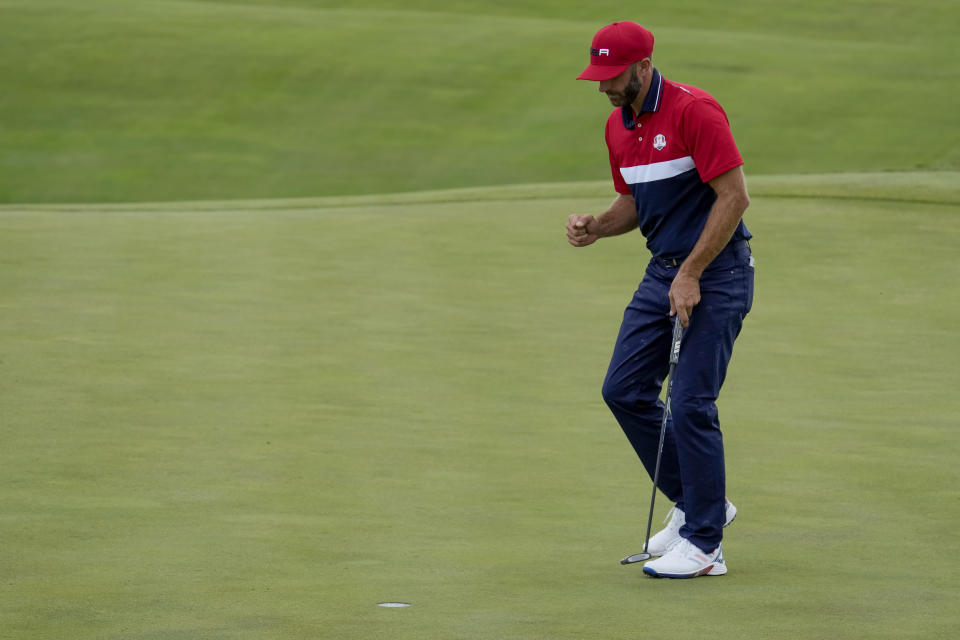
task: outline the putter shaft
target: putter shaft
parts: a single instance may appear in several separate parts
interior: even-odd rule
[[[653,484],[643,552],[639,554],[635,554],[621,560],[621,564],[630,564],[648,559],[652,556],[648,553],[648,549],[654,509],[660,468],[665,437],[666,425],[670,409],[670,400],[675,369],[678,361],[683,331],[679,316],[674,316],[672,341],[669,359],[669,366],[666,399],[662,418],[658,449],[654,472],[652,480]]]

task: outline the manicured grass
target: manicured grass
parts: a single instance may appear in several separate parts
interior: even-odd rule
[[[654,3],[631,9],[620,2],[502,2],[417,0],[212,2],[193,0],[0,0],[0,198],[0,202],[100,202],[307,197],[607,178],[601,130],[609,105],[592,84],[572,80],[585,64],[588,44],[597,27],[616,18],[633,18],[647,23],[657,34],[655,62],[668,78],[704,87],[722,100],[752,174],[775,174],[960,168],[954,114],[960,110],[960,66],[953,64],[958,4],[936,0],[900,4],[883,2],[768,2],[749,0],[720,8],[712,2]]]
[[[911,2],[652,2],[627,15],[624,3],[515,0],[0,0],[0,243],[0,637],[21,639],[320,638],[340,639],[825,638],[953,638],[960,625],[952,561],[960,551],[956,372],[960,225],[956,2]],[[600,210],[611,197],[601,133],[608,105],[591,84],[573,82],[595,28],[620,17],[643,21],[657,34],[656,63],[667,77],[707,88],[725,105],[748,166],[758,290],[721,399],[730,492],[741,512],[723,543],[731,573],[715,580],[654,581],[616,560],[641,548],[650,485],[598,393],[622,310],[642,273],[647,251],[636,234],[578,251],[564,244],[566,214]],[[391,600],[411,602],[409,609],[378,608]]]
[[[11,638],[703,638],[950,638],[957,628],[960,588],[952,572],[960,497],[955,382],[957,296],[960,197],[955,174],[916,175],[926,202],[912,201],[909,190],[883,197],[884,178],[755,179],[748,223],[756,235],[757,298],[737,349],[721,405],[727,448],[729,492],[742,511],[724,541],[730,574],[713,580],[655,581],[616,561],[640,547],[650,484],[598,395],[619,318],[646,261],[640,236],[618,238],[581,251],[565,245],[562,228],[567,212],[596,210],[609,200],[596,185],[568,185],[551,200],[537,187],[390,197],[230,205],[0,209],[0,437],[0,620]],[[375,604],[390,600],[412,602],[410,609],[385,610]]]

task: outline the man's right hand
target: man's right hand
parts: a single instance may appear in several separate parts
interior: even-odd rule
[[[594,215],[587,214],[575,214],[569,216],[566,231],[568,242],[575,247],[582,247],[587,246],[595,242],[600,237],[595,232],[598,223]],[[590,233],[592,228],[594,233]]]

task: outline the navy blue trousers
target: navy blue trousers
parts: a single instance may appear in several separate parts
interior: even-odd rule
[[[686,522],[679,534],[709,553],[720,544],[725,516],[725,471],[723,445],[716,402],[725,377],[735,341],[753,301],[754,273],[749,245],[742,241],[729,244],[714,260],[700,278],[701,301],[692,311],[689,326],[684,334],[671,393],[671,415],[668,420],[658,483],[659,490],[685,512]],[[677,269],[652,259],[625,313],[603,387],[603,397],[651,477],[654,472],[664,406],[659,397],[668,372],[672,325],[668,292]]]

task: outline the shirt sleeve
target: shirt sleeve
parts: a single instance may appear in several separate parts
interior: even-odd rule
[[[735,142],[725,113],[720,105],[712,99],[699,99],[692,102],[684,111],[681,122],[681,131],[701,179],[705,183],[744,163]]]
[[[625,181],[620,171],[620,164],[615,155],[611,139],[610,124],[611,121],[608,119],[605,131],[605,139],[608,149],[609,159],[612,177],[616,192],[622,194],[632,194],[631,190]]]

